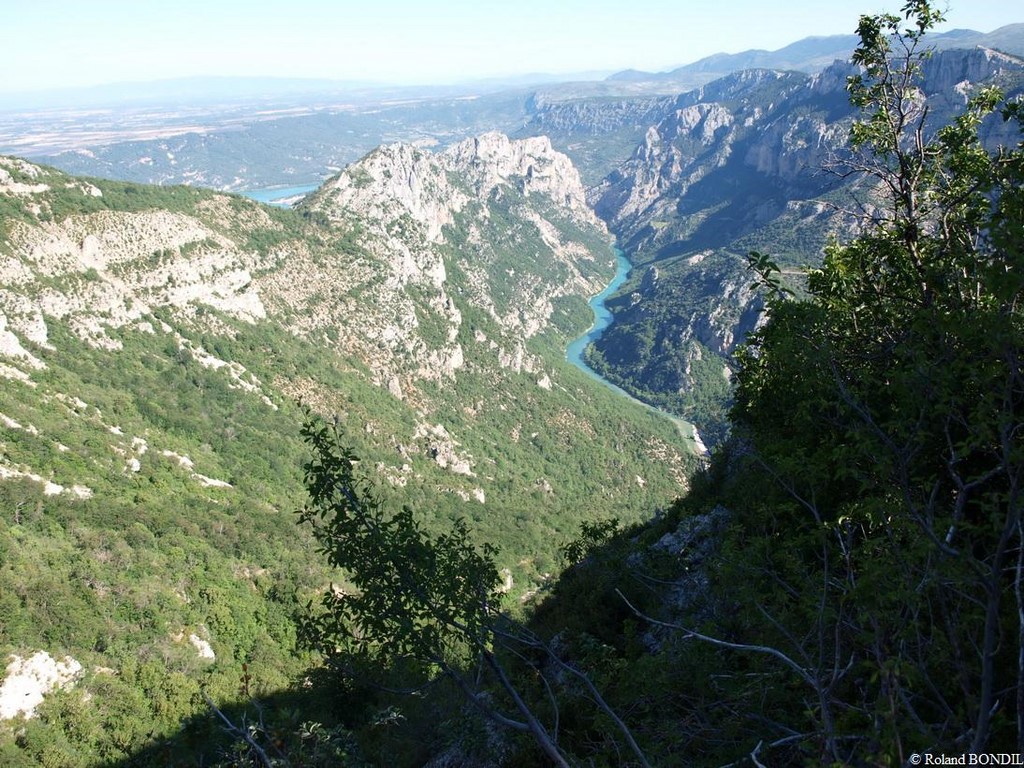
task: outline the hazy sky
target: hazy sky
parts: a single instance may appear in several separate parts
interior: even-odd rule
[[[444,83],[508,74],[626,69],[665,70],[716,52],[737,52],[751,48],[775,49],[806,36],[853,33],[859,14],[899,10],[901,0],[787,0],[781,3],[753,0],[358,0],[0,0],[0,93],[201,75],[309,77],[384,81],[405,84]],[[1008,23],[1024,21],[1024,11],[1017,0],[962,0],[949,11],[946,28],[968,28],[986,32]]]

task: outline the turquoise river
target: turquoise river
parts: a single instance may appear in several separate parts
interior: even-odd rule
[[[613,279],[605,289],[590,299],[589,304],[594,314],[594,322],[588,331],[569,344],[566,351],[566,359],[590,377],[594,378],[620,395],[671,420],[677,427],[681,436],[693,442],[695,452],[703,454],[706,450],[694,426],[682,419],[659,409],[634,397],[623,389],[603,377],[587,365],[583,355],[587,346],[597,340],[613,320],[613,316],[605,304],[606,300],[620,288],[628,278],[632,266],[620,249],[616,248],[616,273]]]

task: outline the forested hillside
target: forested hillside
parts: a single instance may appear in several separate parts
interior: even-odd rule
[[[537,620],[548,631],[572,621],[575,649],[604,674],[608,700],[626,717],[652,765],[909,765],[1016,759],[1024,744],[1021,588],[1024,541],[1021,489],[1024,478],[1024,404],[1021,228],[1024,224],[1024,153],[1021,104],[990,87],[976,90],[963,113],[948,125],[928,130],[929,110],[918,89],[927,54],[925,33],[942,15],[925,3],[909,3],[903,16],[863,17],[849,92],[857,109],[846,167],[875,192],[856,235],[828,245],[823,260],[794,294],[791,278],[767,255],[753,254],[749,262],[767,299],[767,321],[742,349],[731,416],[733,431],[689,493],[659,522],[604,540],[560,580]],[[1014,144],[994,151],[978,137],[992,119],[1003,120],[1016,133]]]
[[[638,520],[682,492],[693,458],[672,423],[625,403],[564,361],[564,347],[591,321],[585,300],[609,278],[613,264],[608,236],[587,208],[572,164],[543,141],[516,142],[491,134],[439,156],[404,146],[384,147],[334,180],[302,210],[279,210],[220,193],[77,178],[14,158],[0,158],[0,355],[0,495],[0,650],[13,664],[1,696],[0,761],[7,765],[89,765],[119,759],[172,738],[183,720],[197,717],[195,742],[164,747],[185,765],[220,759],[223,738],[204,696],[224,706],[237,697],[242,677],[247,697],[297,685],[318,658],[297,641],[304,606],[337,579],[295,513],[303,504],[303,405],[343,428],[364,475],[390,507],[411,506],[427,530],[445,530],[455,518],[469,521],[475,541],[491,543],[510,602],[537,588],[558,570],[558,545],[572,538],[581,522],[614,513]],[[69,687],[38,701],[24,690],[43,692],[59,681]]]

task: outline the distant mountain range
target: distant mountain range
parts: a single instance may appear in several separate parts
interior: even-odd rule
[[[39,91],[0,93],[0,110],[27,110],[60,108],[135,107],[153,106],[248,105],[263,103],[279,106],[290,105],[327,105],[339,102],[359,104],[390,99],[416,99],[476,95],[569,82],[600,80],[609,76],[609,70],[574,73],[529,73],[471,80],[442,85],[408,85],[371,80],[338,80],[322,78],[247,77],[229,76],[189,77],[140,82],[127,81],[79,88],[48,89]]]
[[[855,34],[808,37],[774,51],[753,49],[734,54],[718,53],[666,72],[655,73],[632,70],[625,70],[609,76],[608,81],[626,83],[670,83],[682,90],[693,88],[739,70],[758,68],[792,70],[813,74],[820,71],[835,61],[848,59],[860,39]],[[1024,55],[1024,23],[1007,25],[989,33],[960,29],[929,36],[929,44],[940,50],[954,48],[986,47],[1017,55]]]

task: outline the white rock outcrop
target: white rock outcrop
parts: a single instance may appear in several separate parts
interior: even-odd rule
[[[82,665],[70,656],[66,656],[63,661],[57,661],[44,651],[41,650],[26,658],[11,654],[3,682],[0,686],[0,720],[6,720],[21,716],[31,718],[48,693],[58,689],[70,687],[82,674]]]
[[[204,305],[251,323],[267,317],[263,301],[253,284],[253,271],[268,265],[259,255],[246,250],[195,217],[175,212],[157,210],[137,212],[104,211],[70,216],[59,221],[17,222],[10,227],[8,239],[12,256],[5,256],[0,264],[0,312],[5,316],[2,332],[3,354],[24,356],[11,339],[12,332],[40,344],[47,345],[46,318],[65,320],[76,334],[98,348],[117,349],[120,343],[110,338],[109,331],[141,322],[153,309],[167,306],[179,311]]]
[[[198,657],[205,660],[215,660],[216,656],[209,642],[193,632],[188,638],[191,645],[196,649]]]
[[[546,329],[559,297],[571,294],[588,297],[600,289],[591,266],[596,256],[566,233],[565,223],[600,234],[606,230],[588,207],[580,176],[567,156],[555,151],[546,137],[515,140],[493,132],[462,141],[438,153],[404,143],[381,146],[328,182],[306,204],[336,222],[358,222],[366,234],[361,241],[367,257],[348,259],[341,270],[331,263],[319,266],[315,283],[304,274],[290,273],[290,290],[314,296],[315,302],[297,321],[304,336],[345,324],[355,310],[361,321],[336,342],[345,352],[355,352],[370,364],[376,383],[399,398],[408,398],[417,381],[451,381],[466,364],[466,352],[459,340],[463,319],[455,295],[487,313],[504,332],[496,349],[519,348],[524,340]],[[504,249],[526,250],[524,266],[511,271],[504,266]],[[534,369],[525,361],[502,358],[497,363],[517,371]],[[464,277],[456,289],[451,286],[448,272],[453,262]],[[523,234],[490,220],[507,216]],[[345,297],[354,291],[362,294],[358,309]],[[329,297],[323,296],[323,283],[339,284]],[[551,265],[556,265],[560,277],[551,278]]]

